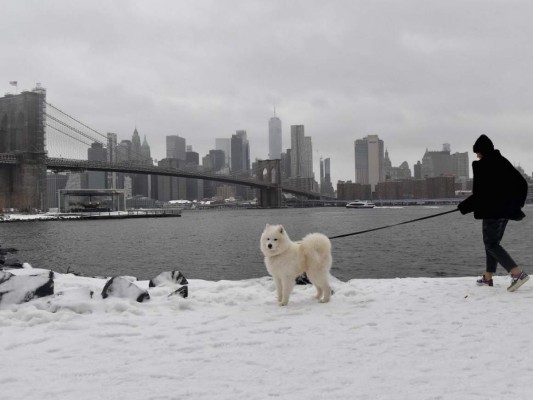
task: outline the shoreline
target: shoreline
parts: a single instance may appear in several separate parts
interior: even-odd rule
[[[0,216],[0,223],[21,222],[56,221],[100,220],[109,219],[147,218],[158,218],[181,217],[182,209],[146,209],[144,210],[116,211],[108,212],[65,213],[24,214],[5,214]]]

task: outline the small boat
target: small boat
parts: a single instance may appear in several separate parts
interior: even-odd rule
[[[371,202],[367,201],[355,200],[357,201],[353,201],[346,204],[346,208],[374,208],[375,206],[375,204]]]

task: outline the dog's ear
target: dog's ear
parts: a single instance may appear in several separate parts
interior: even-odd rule
[[[267,223],[265,229],[269,227],[271,225]]]
[[[280,234],[283,234],[284,229],[283,226],[280,226],[280,232],[279,230]]]

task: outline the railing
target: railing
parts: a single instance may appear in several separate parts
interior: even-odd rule
[[[0,163],[5,164],[17,164],[17,159],[16,155],[3,153],[0,153]]]

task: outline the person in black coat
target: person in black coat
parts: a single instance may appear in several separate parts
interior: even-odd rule
[[[481,286],[493,286],[493,277],[498,263],[511,274],[512,282],[507,291],[515,291],[529,279],[528,275],[520,269],[512,258],[500,244],[509,220],[521,221],[526,215],[521,211],[527,197],[528,187],[526,180],[506,158],[502,156],[499,150],[495,150],[492,141],[485,135],[481,135],[474,144],[473,149],[479,160],[472,163],[474,177],[472,195],[460,203],[458,207],[462,214],[474,212],[474,218],[483,220],[482,227],[483,239],[486,255],[486,271],[476,283]]]

